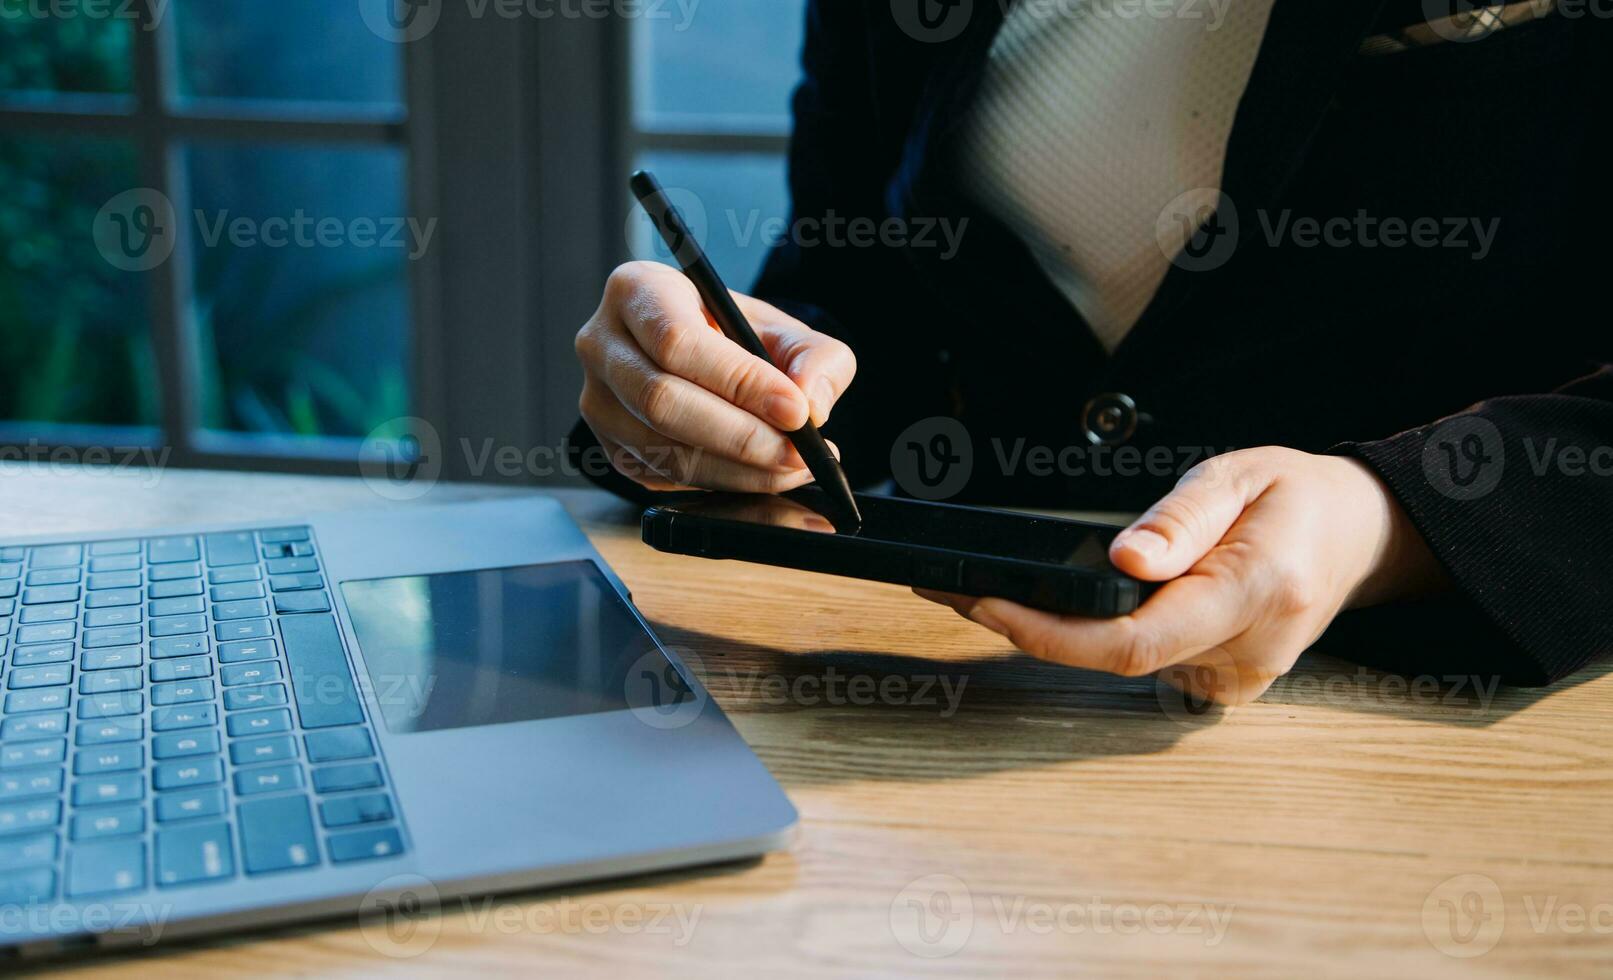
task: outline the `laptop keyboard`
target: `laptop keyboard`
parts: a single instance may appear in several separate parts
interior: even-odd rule
[[[0,906],[204,885],[395,855],[404,850],[394,805],[331,610],[329,589],[309,529],[298,527],[91,543],[0,548]]]

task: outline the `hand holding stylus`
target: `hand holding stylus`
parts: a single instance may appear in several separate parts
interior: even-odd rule
[[[582,414],[620,472],[654,491],[683,488],[775,493],[805,485],[814,479],[785,433],[799,430],[809,421],[822,425],[855,376],[857,362],[849,347],[761,301],[735,293],[733,297],[767,349],[775,367],[728,340],[707,317],[695,286],[678,270],[658,263],[636,262],[619,267],[608,280],[600,307],[578,333],[575,346],[586,376],[579,404]]]

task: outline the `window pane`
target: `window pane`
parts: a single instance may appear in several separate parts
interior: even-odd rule
[[[653,171],[666,187],[673,202],[687,217],[692,228],[730,289],[748,291],[757,276],[770,246],[782,235],[789,214],[784,159],[770,155],[741,155],[668,152],[650,152],[640,156],[639,166]],[[671,258],[641,210],[634,208],[629,247],[639,258],[667,261]]]
[[[120,4],[89,8],[60,6],[54,13],[50,3],[26,4],[0,0],[0,92],[126,94],[132,91],[132,35],[137,23],[123,15]]]
[[[124,271],[97,248],[96,226],[103,207],[137,187],[135,150],[122,142],[5,137],[0,138],[0,285],[0,413],[6,420],[123,426],[156,424],[160,413],[147,310],[146,278],[138,271]]]
[[[646,14],[634,23],[635,106],[638,124],[641,129],[783,132],[788,128],[788,97],[797,79],[804,24],[804,0],[704,0],[697,4],[645,4]]]
[[[201,359],[201,415],[204,428],[237,432],[362,437],[381,422],[409,414],[409,264],[430,249],[435,220],[408,220],[405,209],[405,159],[396,148],[279,147],[210,143],[187,146],[186,157],[191,190],[189,236],[193,263],[193,319]]]
[[[396,108],[402,104],[402,46],[367,28],[358,3],[351,0],[276,0],[269,2],[202,0],[172,0],[177,18],[179,95],[183,98],[359,103]]]

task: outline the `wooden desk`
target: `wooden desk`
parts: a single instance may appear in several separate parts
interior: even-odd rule
[[[71,976],[527,976],[1096,975],[1158,976],[1166,971],[1240,975],[1608,974],[1613,965],[1613,679],[1605,666],[1547,692],[1412,689],[1334,660],[1311,660],[1260,702],[1223,716],[1163,711],[1152,682],[1116,680],[1040,664],[906,590],[775,570],[660,555],[639,544],[631,513],[594,494],[564,495],[668,643],[695,651],[716,696],[803,814],[796,845],[753,864],[498,898],[418,923],[428,947],[412,958],[351,920],[69,963]],[[346,507],[390,506],[353,481],[169,472],[151,489],[144,474],[49,473],[8,466],[0,477],[0,533],[79,532],[180,522],[277,518]],[[442,486],[426,502],[492,495],[497,491]]]

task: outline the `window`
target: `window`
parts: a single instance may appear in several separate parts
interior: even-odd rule
[[[490,449],[558,447],[575,419],[578,375],[570,339],[595,306],[609,267],[631,254],[655,254],[625,192],[629,168],[647,166],[700,202],[714,259],[736,289],[750,286],[786,206],[787,101],[798,72],[804,0],[703,0],[696,4],[620,4],[611,18],[554,0],[501,4],[430,0],[126,0],[64,4],[0,0],[0,384],[0,447],[166,445],[171,464],[354,473],[354,461],[387,462],[400,445],[441,445],[444,478],[573,480],[554,470],[489,470]],[[397,441],[428,427],[436,440]]]
[[[101,444],[127,438],[170,445],[177,461],[227,461],[232,457],[352,457],[367,432],[413,410],[411,265],[430,245],[425,224],[410,222],[404,48],[368,28],[361,16],[329,17],[327,0],[278,0],[275,4],[174,0],[160,4],[6,4],[0,22],[0,224],[6,245],[0,270],[0,412],[15,437]]]
[[[654,170],[695,226],[705,225],[704,245],[731,288],[747,290],[755,278],[780,221],[789,217],[784,163],[790,125],[789,96],[798,79],[805,0],[703,0],[685,16],[670,4],[662,16],[638,19],[632,36],[631,144],[637,166]],[[646,222],[637,225],[632,245],[635,255],[665,259],[665,251]]]

